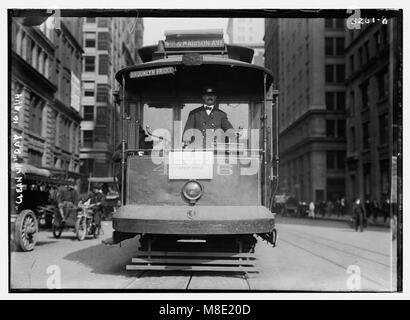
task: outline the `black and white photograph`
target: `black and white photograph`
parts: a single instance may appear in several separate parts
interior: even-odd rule
[[[136,8],[101,9],[69,8],[7,8],[8,96],[8,170],[8,289],[10,293],[45,292],[185,292],[283,293],[300,292],[337,293],[395,293],[403,291],[403,184],[402,169],[403,11],[401,7],[316,9],[148,9]]]

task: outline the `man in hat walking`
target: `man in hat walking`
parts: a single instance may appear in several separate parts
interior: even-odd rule
[[[195,137],[202,135],[202,138],[205,138],[207,130],[213,130],[221,129],[225,132],[230,129],[234,129],[232,125],[229,121],[225,112],[219,109],[216,103],[217,96],[215,88],[211,86],[207,86],[202,91],[202,95],[203,105],[200,107],[195,109],[190,112],[185,126],[183,140],[186,145],[193,142]],[[191,131],[187,133],[187,131],[192,129],[199,130],[195,132]]]

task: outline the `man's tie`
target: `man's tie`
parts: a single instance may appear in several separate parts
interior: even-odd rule
[[[205,108],[207,111],[211,111],[212,109],[212,107],[207,107],[209,106],[205,107]]]

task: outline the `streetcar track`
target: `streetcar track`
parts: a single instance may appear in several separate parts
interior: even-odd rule
[[[299,249],[309,253],[316,257],[317,257],[330,263],[344,270],[345,272],[347,269],[347,267],[337,262],[327,258],[315,252],[300,246],[291,242],[292,241],[282,239],[281,241],[286,243]],[[361,274],[361,277],[369,281],[382,287],[385,291],[390,291],[390,289],[386,288],[385,285],[367,276]]]
[[[249,279],[246,273],[243,275],[243,277],[247,285],[248,289],[248,290],[252,290],[251,287],[249,280]]]
[[[361,259],[366,260],[373,263],[378,264],[387,268],[391,269],[392,266],[378,261],[373,259],[364,257],[359,255],[342,249],[323,243],[316,241],[311,238],[301,236],[293,234],[291,233],[293,232],[284,231],[287,232],[292,236],[310,241],[318,245],[324,246],[330,248],[344,253],[355,257],[359,257]]]
[[[193,274],[191,271],[190,276],[190,277],[186,286],[185,290],[188,290],[189,288],[190,283],[191,285],[192,276],[193,278]]]
[[[375,254],[380,255],[385,257],[390,258],[390,255],[369,249],[364,248],[351,244],[345,242],[339,241],[329,238],[321,236],[316,236],[316,235],[313,237],[317,238],[322,239],[333,242],[348,246]],[[286,231],[292,233],[290,232],[296,233],[300,233],[308,236],[312,236],[311,234],[301,231],[296,231],[287,229],[283,229],[280,231]]]

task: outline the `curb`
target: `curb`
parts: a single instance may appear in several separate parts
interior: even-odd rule
[[[312,221],[326,221],[341,222],[349,224],[352,222],[351,218],[346,219],[342,219],[327,217],[315,217],[314,219],[303,216],[304,217],[292,216],[288,216],[276,215],[279,217],[283,218],[300,219]],[[384,224],[378,223],[368,222],[367,226],[378,227],[391,229],[389,224]]]

